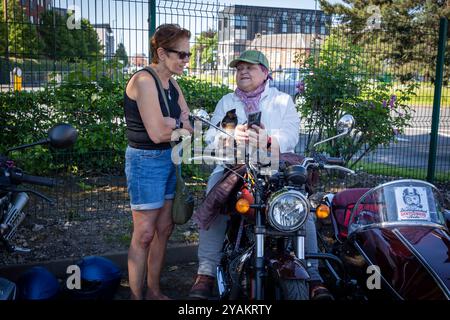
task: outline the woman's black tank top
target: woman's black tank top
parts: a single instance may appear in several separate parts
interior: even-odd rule
[[[165,142],[157,144],[152,141],[149,136],[142,121],[136,101],[128,97],[125,88],[124,97],[124,110],[126,122],[126,133],[128,141],[128,145],[134,148],[141,149],[167,149],[171,147],[170,142]],[[179,93],[170,80],[169,83],[169,90],[164,89],[169,107],[170,111],[170,117],[176,119],[180,117],[181,113],[181,109],[178,103]],[[159,89],[157,90],[159,103],[163,117],[168,117],[169,115],[165,106],[163,97]],[[150,72],[144,68],[149,74],[153,76]]]

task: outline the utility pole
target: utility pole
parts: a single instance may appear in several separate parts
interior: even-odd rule
[[[9,54],[9,33],[8,29],[7,12],[7,0],[3,0],[4,18],[6,30],[6,50],[5,54],[7,70],[7,79],[8,85],[10,82],[10,73]]]

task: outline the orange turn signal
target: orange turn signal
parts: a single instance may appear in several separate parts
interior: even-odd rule
[[[238,212],[242,214],[246,214],[249,210],[250,208],[250,204],[248,200],[243,198],[240,198],[237,202],[235,207]]]
[[[330,209],[327,205],[321,204],[316,209],[316,214],[317,218],[321,219],[325,219],[329,217],[330,213]]]

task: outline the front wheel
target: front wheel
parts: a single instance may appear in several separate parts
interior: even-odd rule
[[[309,288],[308,284],[306,280],[294,279],[280,279],[279,281],[280,287],[282,294],[284,300],[309,300]]]

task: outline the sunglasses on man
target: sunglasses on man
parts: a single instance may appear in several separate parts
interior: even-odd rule
[[[187,56],[188,58],[193,54],[189,52],[180,51],[172,49],[162,48],[168,52],[170,52],[177,53],[180,60],[182,60],[186,58]]]

